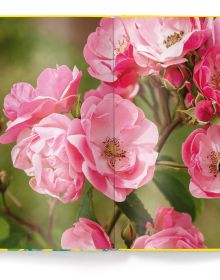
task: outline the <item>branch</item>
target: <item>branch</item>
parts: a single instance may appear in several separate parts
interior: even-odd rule
[[[12,212],[7,204],[4,193],[2,193],[2,199],[5,210],[5,214],[9,216],[9,217],[15,221],[20,224],[37,233],[50,244],[51,248],[56,248],[56,245],[54,241],[49,238],[48,237],[48,236],[39,226],[29,222],[21,218]]]
[[[179,117],[179,118],[174,119],[165,129],[162,133],[158,143],[157,145],[157,149],[158,153],[160,152],[168,138],[170,134],[177,126],[181,124],[182,120],[183,119]]]

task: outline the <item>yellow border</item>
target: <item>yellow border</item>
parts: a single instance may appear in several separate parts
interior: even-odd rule
[[[82,14],[80,15],[0,15],[0,18],[74,18],[80,18],[84,17],[91,18],[99,18],[103,17],[107,18],[112,17],[120,17],[124,18],[141,17],[149,18],[156,17],[168,17],[166,18],[175,17],[202,17],[211,18],[215,17],[219,18],[220,16],[220,15],[165,15],[160,15],[156,14],[146,15],[147,14],[140,15],[142,14],[136,15],[117,15],[111,14],[113,15],[106,15],[100,14],[94,15]],[[61,250],[47,249],[8,249],[0,248],[0,253],[3,252],[10,252],[8,251],[21,252],[25,251],[36,252],[40,251],[47,252],[59,251],[68,252],[109,252],[113,251],[128,252],[150,252],[148,253],[155,252],[220,252],[220,248],[216,248],[196,249],[142,249],[126,249],[120,248],[122,249],[104,250],[91,250],[85,251],[78,249],[69,250],[65,250],[59,249]]]

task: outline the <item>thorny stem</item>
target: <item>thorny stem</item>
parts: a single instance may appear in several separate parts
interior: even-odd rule
[[[29,222],[23,219],[12,212],[7,204],[4,193],[2,193],[2,199],[5,210],[5,214],[12,219],[18,223],[33,231],[37,233],[50,244],[51,248],[56,248],[56,245],[54,241],[50,238],[49,237],[39,226]]]

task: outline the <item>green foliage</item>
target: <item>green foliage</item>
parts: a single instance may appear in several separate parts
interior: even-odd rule
[[[146,231],[146,227],[145,227],[147,222],[153,223],[153,219],[152,218],[148,212],[144,207],[144,206],[140,200],[135,194],[136,193],[131,193],[126,199],[124,202],[118,202],[116,203],[120,210],[134,223],[136,231],[139,235],[143,235]]]
[[[81,217],[87,218],[94,221],[96,220],[95,218],[93,206],[92,197],[92,188],[90,187],[86,190],[84,190],[84,192],[81,198],[79,203],[79,207],[77,215],[77,220]]]
[[[154,177],[154,181],[159,189],[174,208],[178,211],[182,212],[186,212],[190,214],[193,220],[195,219],[197,215],[201,212],[202,205],[202,201],[198,199],[193,198],[189,191],[189,177],[186,171],[172,169],[164,168],[156,171]]]
[[[2,241],[8,238],[8,237],[10,233],[10,228],[8,222],[2,217],[0,217],[0,241]]]

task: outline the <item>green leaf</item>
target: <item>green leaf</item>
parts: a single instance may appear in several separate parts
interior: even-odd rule
[[[80,200],[80,203],[78,212],[77,216],[77,220],[81,217],[87,218],[91,220],[96,221],[94,213],[94,211],[92,203],[92,189],[91,187],[87,190],[85,190]]]
[[[193,220],[195,219],[197,215],[201,213],[202,207],[202,200],[193,198],[189,190],[189,177],[187,172],[182,170],[178,170],[170,169],[163,168],[156,171],[154,177],[154,181],[159,189],[174,208],[176,210],[180,212],[185,212],[190,214]]]
[[[0,241],[4,240],[8,238],[10,232],[10,228],[8,222],[2,217],[0,217]]]
[[[213,118],[210,122],[211,124],[215,124],[220,125],[220,118],[218,117]]]
[[[73,106],[72,110],[72,114],[74,118],[80,118],[80,113],[81,103],[80,94],[79,96],[78,94],[77,99],[74,106]]]
[[[176,110],[179,112],[184,113],[189,116],[194,120],[196,119],[195,114],[195,108],[193,108],[195,107],[184,110]]]
[[[145,234],[146,230],[145,226],[147,222],[153,223],[153,219],[145,208],[140,199],[133,193],[131,193],[124,202],[116,202],[116,203],[119,208],[129,219],[129,220],[133,222],[137,233],[141,235]]]

